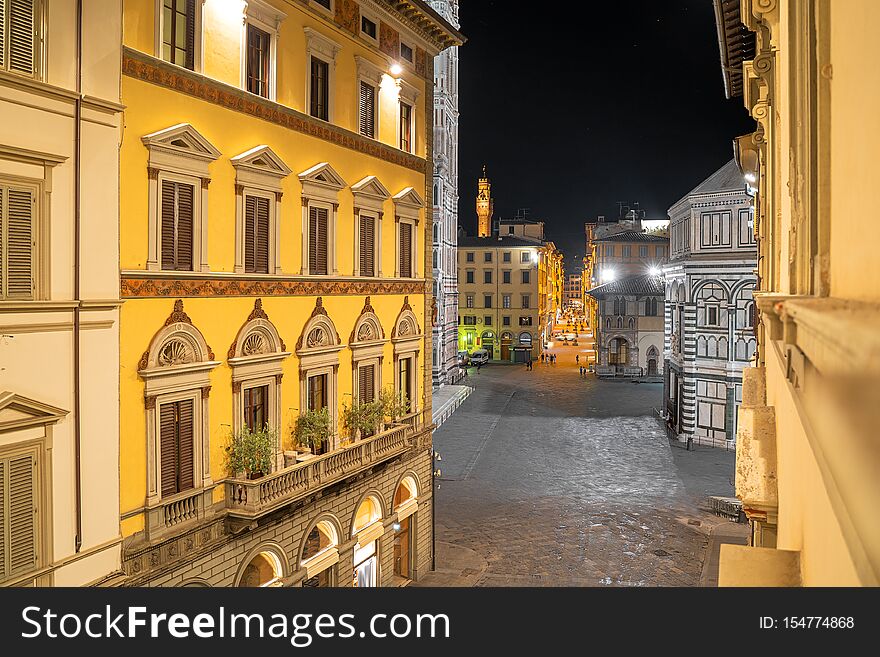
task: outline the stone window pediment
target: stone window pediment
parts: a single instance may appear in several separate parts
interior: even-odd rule
[[[207,343],[199,330],[195,327],[183,308],[183,301],[178,299],[164,325],[153,338],[148,349],[142,356],[138,366],[138,372],[143,379],[150,380],[180,374],[189,371],[194,372],[213,369],[219,362],[215,361],[214,352]]]
[[[303,195],[307,197],[314,196],[325,198],[331,195],[335,202],[337,195],[340,190],[348,186],[346,182],[330,164],[326,162],[321,162],[297,175],[303,186]]]
[[[235,340],[230,346],[227,355],[228,362],[234,367],[239,367],[251,364],[265,365],[271,363],[280,361],[290,355],[283,340],[262,306],[262,298],[255,299],[254,308],[240,329]],[[278,366],[280,374],[280,363]]]
[[[364,178],[350,187],[355,200],[355,207],[361,208],[372,209],[378,212],[382,212],[384,202],[391,198],[391,194],[379,180],[376,176],[371,175]]]
[[[144,136],[141,140],[149,151],[149,166],[163,168],[182,167],[182,172],[195,174],[195,170],[202,171],[205,177],[208,173],[207,168],[209,163],[218,159],[221,155],[220,151],[215,147],[190,124],[182,123]]]
[[[68,415],[68,411],[10,392],[0,392],[0,432],[5,432],[33,426],[47,425],[56,423]]]
[[[229,159],[236,171],[236,183],[241,184],[247,184],[251,182],[261,183],[281,191],[280,184],[282,179],[293,172],[276,153],[268,145],[260,145]]]

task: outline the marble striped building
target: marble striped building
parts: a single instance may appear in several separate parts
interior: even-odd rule
[[[742,370],[753,356],[756,342],[754,333],[755,309],[752,294],[756,281],[756,245],[754,236],[752,199],[735,162],[731,160],[671,207],[668,212],[670,219],[670,262],[663,268],[666,282],[664,353],[665,362],[664,393],[667,424],[679,440],[724,447],[735,444],[737,408],[742,398]]]

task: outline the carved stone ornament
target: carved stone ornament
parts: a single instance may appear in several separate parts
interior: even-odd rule
[[[251,333],[245,339],[245,344],[242,348],[243,356],[250,356],[265,353],[269,353],[269,346],[266,342],[265,337],[257,333]],[[257,319],[261,319],[267,322],[271,322],[267,313],[264,311],[261,298],[257,298],[254,303],[254,307],[242,327]],[[238,344],[236,339],[231,344],[227,353],[227,358],[231,359],[235,357]],[[281,351],[286,351],[286,346],[282,338],[280,345]]]
[[[196,356],[183,340],[172,340],[165,343],[161,348],[157,361],[160,366],[171,366],[195,361]],[[177,299],[174,303],[173,310],[160,329],[151,341],[151,345],[163,329],[178,323],[187,324],[195,328],[190,318],[183,309],[183,299]],[[138,371],[148,368],[150,353],[148,349],[143,353],[138,365]],[[208,360],[214,361],[215,355],[210,346],[206,343]]]
[[[365,323],[360,326],[356,337],[358,342],[362,342],[375,340],[377,337],[374,330],[372,325],[368,323]]]
[[[326,346],[329,344],[329,338],[326,331],[321,327],[317,327],[309,333],[306,344],[308,348],[314,348]]]
[[[159,366],[164,367],[171,367],[186,364],[192,362],[194,358],[189,348],[183,340],[177,339],[172,339],[163,346],[159,354],[158,361]]]
[[[263,335],[257,331],[247,336],[242,347],[242,354],[245,356],[252,356],[267,353],[269,349],[266,341]]]

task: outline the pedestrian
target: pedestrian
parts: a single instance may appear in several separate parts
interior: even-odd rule
[[[482,362],[479,362],[477,365],[477,374],[479,374],[482,364]]]
[[[576,354],[576,364],[579,364],[579,354]]]
[[[544,356],[545,356],[543,352],[540,355],[540,360],[543,364],[544,360]]]

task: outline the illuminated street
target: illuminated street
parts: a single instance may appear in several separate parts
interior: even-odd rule
[[[492,365],[468,377],[476,389],[457,412],[434,434],[434,447],[441,455],[441,478],[437,498],[437,572],[424,579],[424,585],[530,586],[699,585],[711,526],[742,528],[703,511],[707,495],[732,495],[733,452],[707,448],[690,452],[670,446],[653,409],[660,404],[662,385],[581,378],[574,357],[588,349],[582,337],[580,347],[555,347],[556,365],[535,364],[531,373],[522,366]]]

